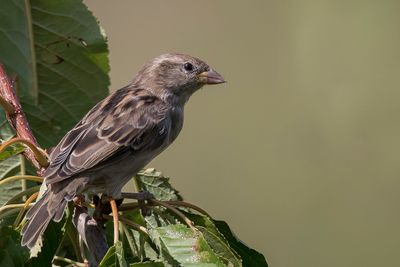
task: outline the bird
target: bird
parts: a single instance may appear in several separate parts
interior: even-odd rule
[[[21,244],[31,249],[43,233],[51,220],[59,222],[63,217],[66,204],[80,194],[105,194],[115,199],[120,198],[122,188],[129,180],[155,157],[164,150],[176,139],[182,128],[184,117],[184,107],[191,95],[205,85],[219,84],[225,82],[224,78],[206,63],[198,58],[188,55],[177,53],[167,53],[159,56],[147,62],[128,85],[112,93],[93,107],[61,140],[51,151],[49,157],[49,165],[43,175],[47,188],[40,199],[30,208],[26,215],[27,223],[23,226]]]

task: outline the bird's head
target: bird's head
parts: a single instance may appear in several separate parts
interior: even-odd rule
[[[209,84],[217,84],[225,82],[224,78],[203,61],[197,58],[188,55],[172,53],[164,54],[148,62],[137,75],[133,82],[137,86],[154,91],[158,95],[166,96],[171,95],[177,98],[180,102],[185,103],[192,94],[203,86]]]

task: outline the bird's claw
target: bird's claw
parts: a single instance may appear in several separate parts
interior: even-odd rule
[[[142,192],[134,193],[121,193],[121,196],[122,198],[133,199],[140,201],[144,201],[148,200],[155,199],[154,195],[148,191],[140,191]]]
[[[75,206],[82,206],[82,205],[85,201],[85,196],[83,195],[77,195],[72,199],[74,200],[72,200]]]
[[[149,209],[147,205],[146,205],[149,200],[155,199],[154,195],[148,191],[140,191],[142,192],[134,193],[121,193],[121,196],[124,198],[132,199],[136,199],[138,202],[139,207],[143,216],[147,216],[151,215],[151,209]]]

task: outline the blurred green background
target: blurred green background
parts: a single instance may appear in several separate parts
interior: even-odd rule
[[[98,18],[107,33],[110,45],[112,89],[120,88],[129,82],[145,61],[162,53],[175,51],[191,54],[202,58],[224,75],[228,83],[220,86],[207,87],[196,94],[187,105],[184,129],[175,144],[150,164],[172,177],[172,182],[188,200],[204,208],[216,218],[226,220],[241,239],[251,246],[265,254],[271,266],[400,266],[400,212],[399,208],[400,162],[400,1],[202,1],[126,1],[86,0],[85,2]]]

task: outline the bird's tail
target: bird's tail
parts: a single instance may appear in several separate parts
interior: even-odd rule
[[[58,194],[54,194],[48,189],[41,198],[30,209],[25,216],[29,220],[22,230],[23,237],[21,242],[22,246],[26,246],[31,249],[36,243],[38,239],[43,233],[47,227],[51,219],[58,222],[62,219],[67,201],[64,197]]]

